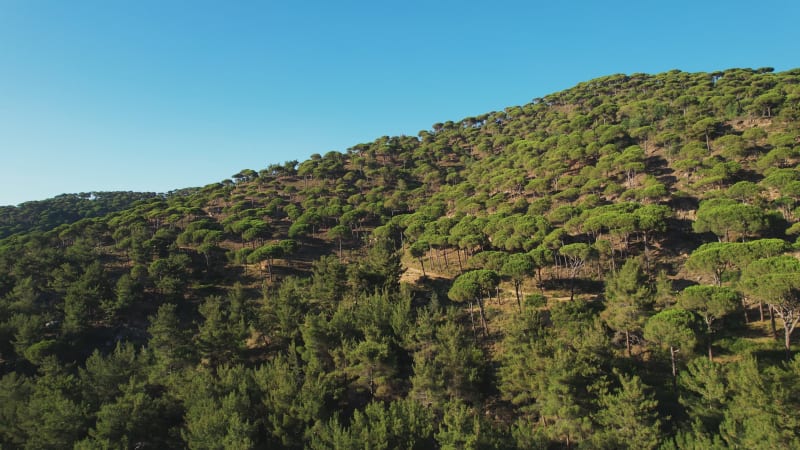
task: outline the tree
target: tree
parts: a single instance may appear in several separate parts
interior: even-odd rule
[[[686,267],[691,270],[711,275],[713,281],[716,286],[721,286],[725,274],[734,268],[733,262],[735,257],[741,256],[740,252],[737,252],[738,244],[732,243],[715,243],[704,244],[692,252],[686,262]]]
[[[349,235],[349,230],[346,226],[342,225],[337,225],[330,228],[328,232],[328,236],[333,239],[336,239],[338,243],[338,248],[339,258],[341,261],[343,257],[342,250],[342,240]]]
[[[769,225],[768,217],[761,208],[753,205],[745,204],[729,199],[714,199],[702,202],[698,210],[696,219],[692,226],[696,233],[711,232],[718,236],[720,241],[731,242],[731,233],[743,238],[756,235],[768,229]]]
[[[247,420],[245,408],[246,401],[239,392],[231,392],[220,400],[213,398],[201,398],[190,403],[185,414],[185,428],[181,434],[190,449],[210,449],[223,448],[240,449],[253,448],[254,444],[253,440],[256,430],[256,425]]]
[[[428,250],[429,246],[428,242],[423,240],[418,240],[412,244],[409,248],[409,252],[412,257],[417,259],[420,264],[423,274],[423,276],[426,276],[424,263],[423,258]]]
[[[274,259],[284,256],[285,252],[284,248],[280,245],[276,243],[271,243],[258,248],[247,256],[247,262],[252,264],[264,261],[267,263],[268,275],[271,283],[273,280],[273,269]]]
[[[678,382],[681,392],[679,400],[694,420],[700,422],[706,430],[715,436],[719,431],[719,425],[722,420],[731,392],[725,375],[724,366],[705,358],[696,358],[688,364],[686,370],[679,375]]]
[[[475,450],[483,448],[487,448],[489,434],[487,424],[483,423],[479,414],[471,408],[460,402],[452,401],[447,403],[444,414],[437,433],[435,435],[437,443],[441,449],[450,450]]]
[[[677,378],[677,368],[676,355],[681,350],[691,350],[696,343],[696,319],[692,312],[676,308],[662,311],[650,318],[645,325],[644,334],[645,339],[665,347],[669,350],[673,378]]]
[[[594,416],[595,421],[601,426],[600,432],[595,435],[591,442],[599,448],[620,449],[626,448],[635,449],[655,449],[662,440],[661,424],[658,415],[658,402],[638,376],[629,376],[617,373],[620,386],[614,393],[606,392],[601,395],[599,401],[601,408]]]
[[[583,243],[574,243],[565,245],[559,249],[559,254],[564,257],[570,270],[570,301],[574,300],[575,284],[575,279],[588,260],[593,259],[597,253],[596,249],[591,245]]]
[[[76,444],[76,448],[112,448],[117,446],[131,448],[139,448],[156,447],[164,448],[181,445],[175,438],[177,425],[181,422],[181,411],[177,404],[171,402],[166,395],[156,399],[147,392],[143,383],[132,378],[120,386],[121,395],[102,405],[97,413],[97,420],[94,428],[89,431],[89,438]]]
[[[729,367],[727,381],[731,392],[724,412],[724,418],[719,427],[719,435],[730,448],[799,448],[800,440],[796,431],[800,425],[794,412],[799,405],[797,400],[798,360],[796,359],[783,370],[776,367],[769,369],[762,369],[754,357],[747,357]]]
[[[605,291],[606,307],[603,317],[609,326],[613,329],[624,333],[627,353],[631,357],[631,332],[640,332],[646,320],[646,312],[652,307],[654,290],[650,279],[643,271],[637,259],[628,259],[619,271],[607,278]]]
[[[468,302],[471,316],[472,318],[472,302],[475,301],[479,304],[480,317],[483,328],[484,335],[488,337],[488,330],[483,303],[483,296],[485,292],[489,292],[496,287],[499,282],[499,278],[496,272],[485,269],[479,269],[463,273],[456,279],[448,293],[448,297],[452,300],[459,303]],[[474,319],[473,321],[473,332],[474,330]]]
[[[691,130],[692,134],[697,137],[702,137],[705,139],[707,150],[711,153],[710,140],[716,134],[721,125],[720,121],[715,118],[704,118],[699,120],[692,125]]]
[[[503,265],[501,269],[501,274],[512,279],[514,284],[517,303],[519,311],[522,311],[520,296],[520,286],[527,276],[530,275],[535,267],[533,257],[525,253],[517,253],[510,256]]]
[[[42,363],[39,369],[40,374],[37,378],[30,396],[20,413],[18,425],[26,435],[25,448],[67,448],[86,434],[89,423],[90,413],[88,405],[77,397],[78,382],[75,376],[70,374],[56,361],[55,357],[51,357]]]
[[[177,313],[177,305],[169,303],[165,303],[160,306],[154,316],[149,317],[150,326],[147,330],[151,337],[148,343],[148,348],[154,359],[152,379],[160,380],[172,373],[176,373],[182,368],[195,362],[195,352],[191,340],[191,330],[181,323]]]
[[[787,361],[791,355],[791,336],[800,320],[800,260],[792,256],[784,255],[756,260],[743,269],[741,284],[750,295],[766,302],[777,316],[781,318],[784,328],[784,344]]]
[[[234,362],[239,356],[244,346],[244,341],[248,331],[246,323],[242,317],[237,318],[231,308],[230,302],[218,296],[208,296],[198,309],[204,319],[194,339],[200,354],[210,366],[215,367],[220,364]]]
[[[650,272],[649,243],[649,239],[653,234],[664,232],[667,228],[667,220],[673,215],[673,211],[668,206],[662,205],[646,205],[635,210],[633,214],[636,218],[636,227],[643,237],[644,253],[646,268]]]
[[[732,289],[723,287],[703,285],[697,285],[688,287],[682,291],[678,301],[678,306],[684,309],[696,312],[705,322],[708,341],[708,351],[709,359],[713,361],[713,351],[712,346],[713,340],[713,336],[716,330],[714,325],[717,320],[737,310],[741,305],[740,295]]]

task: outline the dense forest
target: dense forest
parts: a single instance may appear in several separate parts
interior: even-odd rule
[[[800,361],[794,332],[800,318],[800,69],[780,73],[764,68],[715,72],[615,75],[592,80],[517,107],[435,125],[415,136],[386,136],[339,151],[241,172],[221,182],[162,195],[125,193],[66,196],[0,211],[0,448],[132,448],[491,449],[572,448],[645,449],[800,448]]]

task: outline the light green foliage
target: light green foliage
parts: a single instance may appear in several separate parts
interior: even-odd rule
[[[480,413],[460,402],[453,401],[446,404],[443,418],[435,435],[436,441],[439,447],[444,450],[474,450],[486,448],[491,448],[492,435],[488,425],[481,418]]]
[[[673,377],[677,376],[676,354],[680,351],[687,353],[691,352],[697,341],[697,319],[690,311],[674,308],[676,309],[666,309],[651,317],[647,322],[644,329],[644,338],[649,341],[669,349]]]
[[[156,314],[149,318],[150,325],[147,331],[151,337],[148,343],[148,349],[154,359],[152,379],[162,381],[162,377],[166,376],[186,366],[194,363],[196,354],[194,347],[191,342],[191,335],[192,331],[182,324],[177,313],[177,308],[175,304],[165,303],[159,307]]]
[[[715,331],[714,324],[717,320],[737,310],[740,306],[741,299],[739,293],[729,288],[714,286],[698,285],[688,287],[682,291],[678,301],[678,306],[684,309],[694,311],[702,317],[707,326],[707,331],[710,335]]]
[[[717,235],[721,240],[730,241],[738,237],[744,238],[761,234],[768,229],[769,221],[766,213],[759,207],[725,199],[709,200],[702,203],[697,213],[697,218],[693,224],[694,231],[699,233],[711,232]]]

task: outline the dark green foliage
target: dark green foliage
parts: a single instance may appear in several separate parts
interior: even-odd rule
[[[362,410],[355,411],[348,427],[343,427],[339,419],[335,417],[324,425],[316,427],[309,448],[316,449],[352,449],[359,448],[382,449],[424,449],[433,448],[434,418],[431,410],[412,400],[401,400],[386,405],[379,403],[371,403]]]
[[[605,392],[599,399],[600,409],[594,416],[595,421],[600,425],[602,431],[598,432],[593,439],[593,443],[597,448],[620,449],[652,449],[657,447],[662,439],[661,425],[658,416],[658,403],[638,376],[619,375],[620,387],[613,392]]]
[[[16,206],[0,206],[0,239],[19,232],[40,231],[47,231],[55,228],[60,225],[73,223],[85,219],[101,216],[130,208],[137,202],[154,198],[157,194],[151,193],[121,192],[92,192],[76,194],[63,194],[47,200],[26,202]]]
[[[638,261],[634,259],[629,259],[618,272],[609,276],[606,282],[605,296],[606,300],[606,307],[603,316],[609,327],[624,334],[626,347],[630,357],[631,351],[631,333],[640,333],[647,318],[647,314],[652,306],[654,290],[649,278],[643,271]]]

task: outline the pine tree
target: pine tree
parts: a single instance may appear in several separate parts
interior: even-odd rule
[[[647,318],[647,313],[652,306],[654,289],[649,278],[642,269],[637,259],[628,259],[619,271],[607,279],[605,291],[606,301],[606,309],[603,313],[603,317],[609,326],[613,329],[624,333],[627,353],[631,357],[631,333],[641,332],[643,326]]]
[[[613,392],[605,392],[599,399],[600,408],[594,415],[594,419],[600,426],[601,431],[594,436],[592,441],[598,448],[619,449],[652,449],[657,447],[661,440],[662,433],[660,421],[658,417],[658,403],[652,393],[648,393],[648,388],[637,375],[629,376],[622,374],[617,374],[621,386]]]

